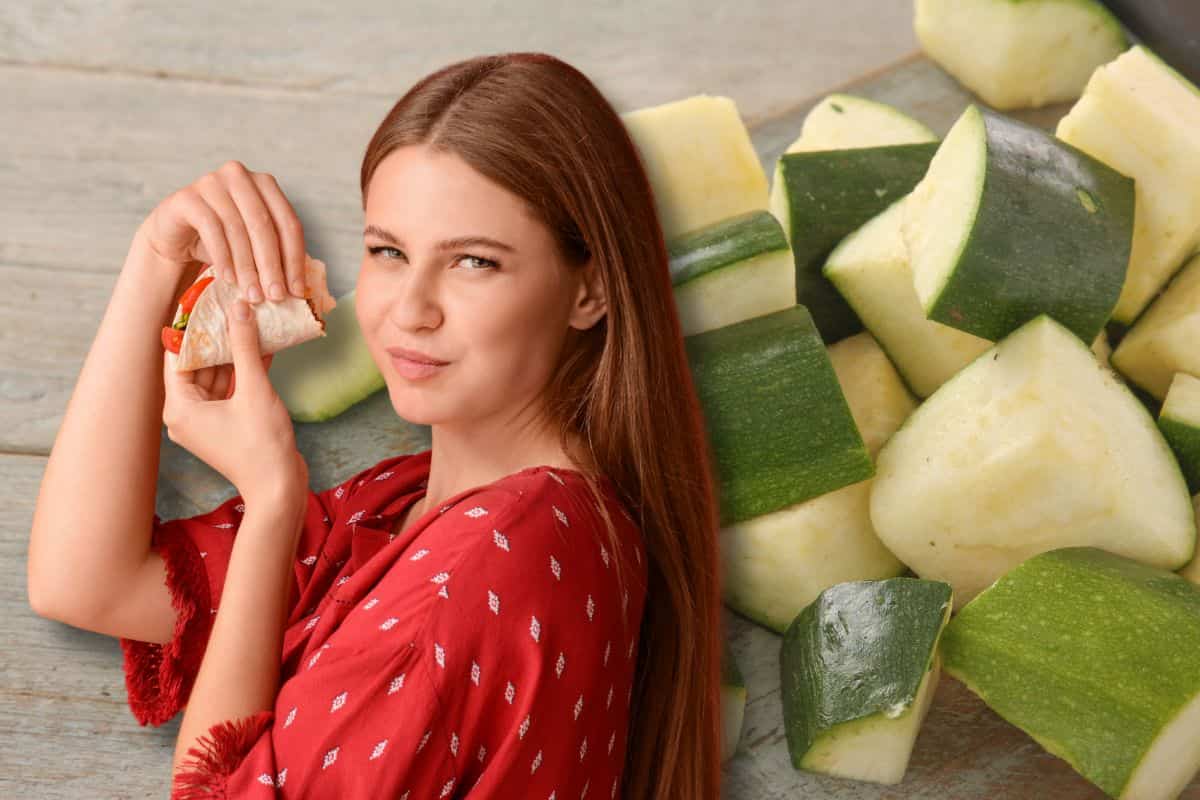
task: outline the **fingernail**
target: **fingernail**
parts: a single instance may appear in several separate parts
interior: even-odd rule
[[[280,283],[276,282],[271,284],[268,290],[269,295],[273,301],[280,301],[284,299],[285,295],[284,289]]]
[[[248,295],[251,302],[258,303],[264,299],[261,291],[257,285],[252,285],[248,291]]]
[[[305,287],[303,281],[299,280],[293,281],[292,288],[293,294],[299,297],[303,297],[305,294]]]
[[[235,301],[234,315],[237,319],[243,321],[249,320],[251,311],[249,305],[244,301],[239,299]]]

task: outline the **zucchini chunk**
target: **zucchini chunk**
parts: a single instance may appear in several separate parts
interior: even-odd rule
[[[722,528],[719,535],[726,605],[748,619],[782,635],[795,616],[831,585],[847,581],[894,577],[906,568],[879,540],[869,520],[870,478],[758,517]],[[918,404],[872,335],[864,331],[828,347],[828,354],[855,421],[872,458]]]
[[[918,397],[927,398],[944,382],[993,345],[991,341],[926,318],[915,290],[909,258],[901,233],[902,204],[906,198],[901,198],[841,242],[830,255],[822,272],[835,286],[887,353],[908,385]]]
[[[1081,98],[1057,124],[1057,136],[1135,180],[1136,203],[1134,236],[1126,280],[1113,315],[1114,320],[1129,327],[1200,243],[1200,91],[1140,44],[1094,72]]]
[[[937,141],[937,137],[927,126],[888,104],[849,94],[833,93],[821,100],[806,116],[799,136],[784,152],[803,152],[824,150],[869,147]]]
[[[325,316],[325,335],[275,353],[269,371],[270,380],[293,420],[300,422],[319,422],[331,419],[385,386],[386,382],[373,359],[359,327],[354,307],[356,290],[352,290],[337,300],[337,304]]]
[[[1200,376],[1200,253],[1178,273],[1123,337],[1112,354],[1112,364],[1121,374],[1160,401],[1164,400],[1174,374],[1182,372]]]
[[[759,516],[871,477],[875,469],[808,310],[800,304],[789,308],[684,338],[691,374],[703,414],[717,478],[722,526]]]
[[[862,323],[833,286],[821,273],[825,260],[838,242],[913,189],[924,175],[937,148],[936,142],[813,152],[785,153],[778,161],[770,209],[780,221],[792,245],[796,274],[796,302],[808,307],[825,342],[831,344],[863,330]]]
[[[920,577],[950,582],[958,603],[966,603],[1004,573],[1035,553],[1071,545],[1094,545],[1164,569],[1176,570],[1193,558],[1197,530],[1190,498],[1177,462],[1152,417],[1112,370],[1105,368],[1081,340],[1048,315],[1040,315],[985,352],[926,399],[879,451],[870,499],[870,518],[881,541]]]
[[[1118,56],[1128,45],[1121,25],[1102,3],[1090,0],[916,0],[914,30],[924,52],[970,90],[995,109],[1034,108],[1078,98],[1094,69]]]
[[[745,683],[729,643],[725,641],[723,645],[721,692],[722,733],[721,758],[722,763],[728,761],[736,752],[741,733],[747,696]]]
[[[1158,419],[1159,426],[1178,459],[1190,491],[1200,493],[1200,378],[1184,373],[1176,373],[1168,391]]]
[[[1097,548],[1073,547],[1041,553],[1013,569],[962,609],[947,626],[942,641],[944,667],[998,713],[1112,797],[1133,800],[1171,800],[1177,798],[1200,766],[1200,588],[1172,573]]]
[[[759,209],[706,226],[668,242],[673,287],[683,335],[691,335],[790,307],[795,304],[795,274],[791,249],[777,219],[767,211]]]
[[[669,240],[683,233],[753,210],[767,208],[768,190],[766,176],[747,129],[733,100],[727,97],[702,94],[675,101],[622,113],[622,119],[640,155],[651,184],[665,238]]]
[[[1092,342],[1108,320],[1120,293],[1129,258],[1134,209],[1133,181],[1084,153],[1027,124],[972,105],[959,117],[938,149],[924,178],[904,204],[901,228],[910,256],[917,294],[928,318],[995,342],[1041,313],[1050,313],[1085,342]]]
[[[822,272],[835,286],[891,359],[907,384],[919,398],[928,397],[943,383],[992,346],[993,342],[926,318],[915,290],[908,254],[900,230],[903,197],[841,242],[830,255]],[[1091,347],[1099,360],[1108,367],[1110,351],[1106,331],[1101,329]]]
[[[784,726],[790,758],[795,768],[846,778],[892,784],[902,781],[922,721],[927,713],[940,672],[939,639],[950,616],[953,590],[945,583],[898,576],[887,580],[846,582],[828,588],[796,617],[784,634],[780,655]]]

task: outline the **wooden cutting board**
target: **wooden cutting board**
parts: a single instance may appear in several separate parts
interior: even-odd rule
[[[737,753],[724,765],[723,797],[731,800],[817,798],[833,800],[891,800],[895,798],[926,798],[933,800],[1089,800],[1108,796],[1017,728],[999,717],[961,683],[943,671],[931,707],[915,744],[905,780],[893,786],[821,776],[793,769],[787,750],[782,713],[779,654],[782,637],[725,608],[726,633],[746,683],[748,699]],[[941,69],[920,55],[916,55],[837,90],[887,102],[930,126],[938,136],[944,136],[965,107],[976,100]],[[756,127],[751,135],[769,177],[777,158],[799,134],[803,118],[820,96],[783,116]],[[1051,131],[1070,107],[1069,103],[1038,110],[1010,114]],[[1200,800],[1200,777],[1181,793],[1182,800]]]

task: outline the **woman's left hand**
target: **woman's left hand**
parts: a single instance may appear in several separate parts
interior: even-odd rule
[[[296,446],[294,430],[289,413],[266,375],[272,356],[261,356],[257,325],[249,305],[239,297],[228,323],[234,364],[182,372],[175,371],[177,355],[164,349],[164,374],[165,396],[163,419],[170,440],[182,446],[226,477],[237,489],[248,504],[262,498],[269,503],[282,496],[302,496],[308,489],[308,467]],[[237,319],[238,308],[247,312],[247,319]]]

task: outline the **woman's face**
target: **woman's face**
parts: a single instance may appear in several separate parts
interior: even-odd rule
[[[592,270],[573,270],[560,260],[550,231],[528,211],[524,201],[478,173],[457,155],[436,152],[420,144],[396,149],[379,164],[369,184],[365,212],[364,252],[356,289],[356,315],[369,350],[384,376],[394,409],[401,418],[423,425],[493,422],[504,425],[536,421],[543,410],[540,400],[571,326],[587,329],[603,315],[605,307]],[[448,363],[422,376],[393,358],[388,348],[407,348]],[[486,238],[495,242],[447,242],[465,237]]]

